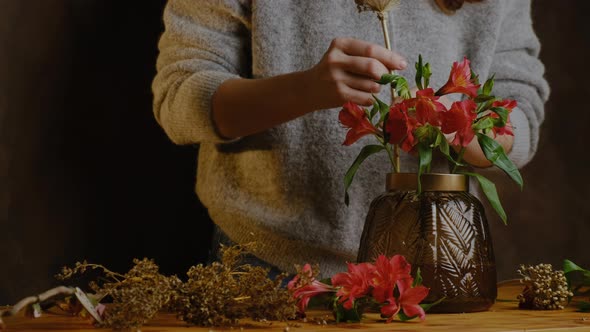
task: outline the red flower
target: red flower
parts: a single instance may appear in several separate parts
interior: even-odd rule
[[[440,97],[435,96],[434,90],[431,88],[427,88],[416,92],[416,98],[409,100],[412,105],[416,110],[416,118],[419,123],[424,124],[429,123],[434,126],[440,126],[441,124],[440,114],[446,111],[446,107],[441,103],[437,101]]]
[[[329,285],[317,281],[314,277],[312,268],[310,264],[305,264],[295,277],[288,283],[287,288],[291,291],[294,298],[298,300],[297,304],[300,313],[304,313],[310,301],[311,297],[328,292],[335,292],[335,289]]]
[[[328,285],[314,279],[312,282],[304,286],[297,289],[293,292],[293,297],[298,299],[297,305],[300,313],[305,312],[311,298],[315,296],[323,293],[334,292],[335,290],[332,286]]]
[[[417,142],[414,135],[414,130],[420,125],[416,119],[408,115],[408,100],[403,101],[403,102],[396,104],[391,107],[387,123],[385,125],[386,130],[390,135],[389,143],[394,144],[399,144],[402,150],[409,152],[413,149]]]
[[[411,265],[406,261],[404,257],[400,255],[396,255],[389,259],[385,255],[380,255],[375,262],[375,271],[371,283],[373,290],[372,294],[376,301],[383,303],[387,301],[393,297],[393,291],[397,282],[401,279],[410,278]]]
[[[425,313],[423,309],[419,304],[429,293],[429,289],[423,286],[410,287],[413,282],[413,278],[405,278],[399,280],[397,284],[400,295],[398,299],[398,303],[405,315],[411,318],[418,316],[421,320],[425,320]]]
[[[453,93],[462,93],[467,95],[473,98],[477,96],[477,92],[480,86],[481,85],[475,85],[471,80],[471,73],[470,62],[465,56],[464,59],[461,63],[454,61],[449,78],[446,84],[437,91],[436,95],[443,95]]]
[[[351,102],[347,102],[343,107],[339,114],[339,120],[344,127],[349,128],[343,145],[351,145],[362,137],[368,134],[377,134],[378,132],[366,115],[365,111],[357,105]]]
[[[290,281],[287,285],[288,290],[293,291],[297,289],[314,280],[312,268],[310,264],[305,264],[296,276]]]
[[[442,124],[442,128],[443,133],[448,134],[455,132],[455,136],[452,144],[465,147],[471,142],[475,135],[475,133],[472,127],[473,121],[477,118],[477,114],[475,111],[477,107],[476,103],[471,100],[466,100],[453,103],[450,110],[442,114],[443,119]]]
[[[397,300],[392,296],[386,300],[388,304],[387,304],[381,307],[381,313],[383,317],[387,317],[388,318],[386,322],[388,323],[392,321],[396,314],[399,312],[400,308],[397,303]]]
[[[386,300],[389,303],[381,308],[381,314],[389,319],[386,321],[389,322],[399,313],[400,309],[403,310],[403,313],[410,318],[417,317],[424,321],[425,317],[425,310],[418,304],[429,294],[429,289],[423,286],[411,287],[414,278],[409,277],[398,280],[397,285],[399,293],[399,296],[397,300],[392,296]]]
[[[364,263],[356,264],[348,263],[348,273],[341,273],[337,274],[332,277],[332,285],[337,287],[340,286],[336,294],[339,298],[338,302],[343,303],[343,307],[348,310],[352,309],[355,299],[359,298],[367,294],[371,285],[370,282],[372,276],[375,268],[371,263]]]
[[[492,132],[493,130],[494,135],[509,135],[514,136],[513,129],[512,124],[511,124],[509,116],[506,123],[504,127],[492,127]],[[496,101],[492,104],[492,107],[502,107],[508,110],[509,115],[515,107],[517,106],[517,102],[514,100],[504,99],[506,100]],[[499,115],[495,113],[491,113],[489,116],[492,118],[499,118]]]

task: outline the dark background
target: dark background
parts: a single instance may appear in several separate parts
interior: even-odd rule
[[[153,257],[166,273],[183,273],[191,265],[206,260],[212,223],[194,193],[196,148],[173,146],[152,117],[150,84],[155,72],[158,38],[162,30],[161,14],[165,1],[67,0],[0,0],[0,305],[14,302],[21,297],[42,291],[54,283],[52,277],[62,265],[85,259],[103,263],[115,270],[125,272],[134,257]],[[590,94],[585,60],[590,57],[590,25],[586,23],[590,5],[588,0],[535,0],[534,5],[535,28],[543,45],[542,56],[552,90],[537,157],[523,170],[526,186],[523,194],[505,181],[498,182],[511,223],[507,228],[497,220],[491,220],[500,279],[513,278],[517,264],[547,262],[559,265],[564,257],[590,267],[587,244],[590,233],[590,176],[587,171],[589,149],[584,145],[590,122],[587,98]]]

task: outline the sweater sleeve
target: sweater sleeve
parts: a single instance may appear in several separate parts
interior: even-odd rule
[[[504,16],[500,29],[490,73],[495,73],[495,82],[494,93],[499,96],[517,100],[518,106],[511,114],[511,121],[513,126],[515,139],[512,150],[509,154],[510,159],[520,168],[531,160],[537,148],[539,137],[539,129],[544,117],[544,104],[548,98],[549,88],[544,76],[544,65],[539,61],[540,44],[533,30],[531,15],[531,0],[507,0],[503,2],[504,8]]]
[[[153,81],[152,88],[154,96],[153,109],[156,119],[175,144],[222,143],[234,141],[225,139],[219,135],[214,126],[211,115],[211,99],[218,87],[227,79],[250,76],[250,8],[247,0],[209,0],[205,1],[183,0],[170,0],[164,11],[164,20],[165,30],[159,42],[159,54],[157,62],[157,74]]]

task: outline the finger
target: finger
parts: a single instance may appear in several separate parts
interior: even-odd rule
[[[366,57],[344,55],[341,59],[341,65],[344,70],[348,72],[367,77],[374,80],[379,80],[383,74],[387,74],[391,71],[378,60]]]
[[[380,85],[372,80],[366,78],[362,76],[350,74],[346,73],[342,79],[342,83],[343,82],[352,89],[374,94],[379,93],[381,89],[381,85]]]
[[[362,40],[350,38],[337,38],[333,40],[331,47],[339,49],[346,54],[353,56],[369,57],[377,60],[381,62],[390,69],[404,70],[407,66],[407,61],[399,54],[393,51],[391,51],[379,45],[367,42]]]
[[[373,101],[372,94],[363,91],[357,90],[345,85],[342,88],[342,92],[341,96],[342,98],[341,103],[346,103],[344,102],[350,101],[359,105],[364,106],[369,106],[373,105]]]

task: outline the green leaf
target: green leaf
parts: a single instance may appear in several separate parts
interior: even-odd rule
[[[490,95],[493,89],[494,85],[494,80],[495,74],[487,80],[484,85],[482,91],[484,95]]]
[[[423,55],[419,54],[418,62],[415,65],[416,72],[415,79],[416,85],[420,91],[421,90],[424,89],[423,84],[422,86],[423,70],[423,61],[422,56]]]
[[[428,88],[429,86],[429,80],[432,75],[431,67],[429,63],[426,63],[423,70],[424,84],[424,88]]]
[[[488,110],[492,107],[493,104],[496,99],[495,98],[482,103],[480,103],[477,108],[476,111],[477,114],[479,114]]]
[[[500,117],[496,119],[494,119],[494,125],[497,127],[503,127],[506,125],[508,118],[509,113],[508,109],[507,109],[503,107],[493,107],[492,106],[491,111],[495,113]]]
[[[494,121],[492,118],[488,117],[484,117],[476,122],[472,127],[475,131],[483,130],[488,129],[492,129],[490,128],[494,127]]]
[[[392,88],[394,88],[402,98],[407,99],[411,98],[411,96],[408,84],[405,78],[399,75],[393,74],[388,73],[381,76],[380,80],[376,81],[376,83],[384,85],[387,84],[391,84]]]
[[[426,172],[429,168],[432,160],[432,149],[429,145],[422,143],[418,143],[419,160],[418,183],[418,188],[417,193],[420,194],[421,192],[421,175]]]
[[[564,274],[569,274],[567,273],[578,271],[586,273],[590,273],[588,270],[584,269],[573,262],[571,260],[565,259],[563,263],[563,268]]]
[[[398,75],[387,73],[388,74],[383,74],[380,79],[381,80],[376,81],[376,83],[383,85],[389,84],[393,82],[399,75]]]
[[[377,113],[380,112],[380,106],[376,99],[373,104],[373,106],[370,112],[369,116],[369,120],[372,121],[372,120]],[[375,96],[372,97],[376,98]]]
[[[507,156],[504,150],[500,144],[493,139],[488,136],[484,134],[478,133],[477,135],[479,144],[483,151],[487,159],[491,162],[496,166],[501,169],[518,184],[521,190],[523,189],[523,180],[521,175],[516,166]]]
[[[461,173],[477,179],[483,191],[491,205],[501,218],[505,225],[507,225],[507,219],[506,214],[501,204],[499,197],[497,193],[496,187],[493,182],[492,182],[483,176],[475,173],[465,172]]]
[[[486,102],[491,100],[495,100],[495,97],[490,95],[480,94],[474,99],[474,102],[479,103],[481,103]]]
[[[362,314],[358,313],[357,303],[355,300],[353,308],[349,310],[345,309],[341,303],[338,303],[338,297],[334,297],[334,312],[336,317],[336,323],[345,322],[360,322],[362,318]]]
[[[563,268],[564,274],[570,287],[572,286],[572,273],[577,272],[583,273],[582,274],[585,279],[580,283],[583,285],[577,285],[580,286],[587,286],[590,282],[590,271],[583,268],[579,266],[570,260],[566,259],[565,259],[563,263]]]
[[[421,285],[423,281],[423,279],[421,275],[421,271],[419,267],[418,267],[416,271],[416,276],[412,284],[412,288]]]
[[[348,207],[349,201],[349,196],[347,192],[359,167],[365,159],[371,155],[379,152],[385,149],[384,147],[379,145],[367,145],[361,150],[359,154],[350,167],[345,175],[344,179],[345,189],[345,203]]]
[[[411,98],[411,95],[407,80],[403,77],[399,76],[396,81],[395,81],[391,84],[392,86],[397,92],[399,96],[405,99],[407,99]]]
[[[383,122],[386,115],[387,114],[389,113],[390,109],[389,105],[382,101],[377,97],[374,94],[373,97],[377,103],[380,115],[379,122]]]
[[[471,75],[470,80],[476,85],[480,84],[479,83],[479,75],[476,75],[474,71],[472,69],[471,71]]]
[[[447,297],[443,297],[438,300],[432,303],[426,304],[420,304],[420,305],[424,310],[426,312],[432,308],[433,307],[439,304],[445,300],[446,298]]]

